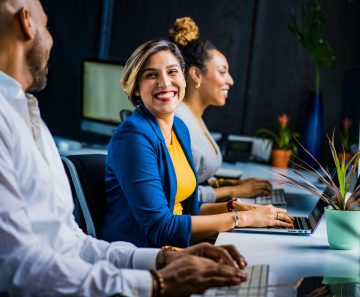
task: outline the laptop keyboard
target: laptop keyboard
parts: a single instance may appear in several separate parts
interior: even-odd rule
[[[263,205],[274,204],[281,205],[286,204],[286,200],[285,193],[283,189],[274,189],[272,192],[272,196],[259,196],[255,198],[255,203],[258,204]]]
[[[268,281],[269,265],[255,265],[249,266],[244,270],[248,272],[248,280],[239,284],[241,285],[229,287],[213,288],[206,290],[203,296],[206,297],[219,297],[223,296],[234,297],[266,297]]]
[[[307,230],[312,230],[308,218],[302,217],[294,217],[294,229]]]

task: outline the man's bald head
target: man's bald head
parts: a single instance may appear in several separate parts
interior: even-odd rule
[[[24,90],[31,91],[37,91],[43,89],[46,85],[47,63],[52,45],[52,38],[47,28],[47,17],[39,0],[0,0],[0,70],[19,81],[22,85]]]

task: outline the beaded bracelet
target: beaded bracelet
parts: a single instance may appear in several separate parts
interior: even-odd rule
[[[157,295],[152,297],[162,297],[164,294],[164,290],[165,286],[164,281],[161,275],[158,270],[152,269],[149,270],[149,271],[155,279],[157,281],[158,287]]]

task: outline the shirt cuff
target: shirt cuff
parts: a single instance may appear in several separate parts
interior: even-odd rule
[[[152,277],[149,271],[129,269],[120,269],[119,271],[122,282],[122,290],[121,294],[124,294],[124,296],[135,297],[151,297],[153,288]]]
[[[216,202],[216,198],[215,191],[211,186],[199,186],[199,201],[203,202],[214,203]]]
[[[160,250],[161,249],[149,248],[139,248],[134,251],[134,252],[132,256],[132,260],[131,267],[134,269],[140,269],[145,270],[152,269],[150,268],[156,269],[156,262],[157,256]]]

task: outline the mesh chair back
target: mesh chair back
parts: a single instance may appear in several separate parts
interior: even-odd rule
[[[106,201],[106,197],[105,192],[106,188],[105,183],[105,167],[106,155],[100,154],[92,154],[88,155],[77,155],[67,156],[68,159],[73,162],[76,168],[79,178],[89,210],[95,226],[97,236],[98,238],[100,234],[101,224],[105,213]]]

